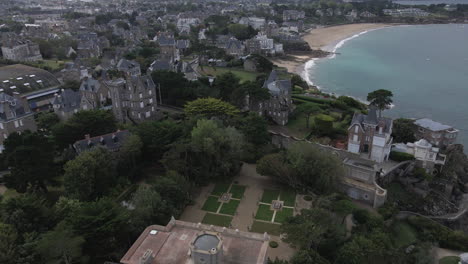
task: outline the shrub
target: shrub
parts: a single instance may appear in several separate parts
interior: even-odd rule
[[[391,151],[390,155],[390,159],[395,161],[400,162],[411,160],[413,160],[415,159],[413,155],[407,153],[394,151]]]
[[[269,244],[270,247],[273,248],[277,248],[278,247],[278,243],[275,241],[270,241]]]
[[[353,213],[353,218],[360,224],[364,224],[368,222],[370,218],[370,214],[367,210],[363,209],[356,209]]]
[[[331,133],[329,132],[333,132],[333,123],[334,119],[331,116],[323,114],[319,114],[314,118],[315,128],[317,132],[318,135],[325,135]]]

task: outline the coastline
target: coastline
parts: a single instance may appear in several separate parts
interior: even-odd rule
[[[364,23],[360,24],[350,24],[326,27],[308,30],[307,32],[303,34],[302,39],[308,43],[313,50],[320,50],[330,52],[335,52],[337,48],[341,46],[340,44],[351,38],[372,30],[394,26],[393,24],[373,23]],[[324,58],[325,57],[316,56],[316,53],[312,52],[302,52],[304,53],[292,54],[278,58],[271,59],[271,61],[280,67],[286,68],[288,72],[295,73],[302,77],[307,82],[311,85],[314,85],[305,73],[306,68],[312,67],[314,63],[314,59]],[[335,56],[334,54],[330,56]]]

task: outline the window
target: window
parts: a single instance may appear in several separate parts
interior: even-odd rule
[[[16,129],[19,125],[18,121],[14,121],[14,125]]]
[[[140,102],[140,108],[143,108],[144,106],[144,102]]]
[[[132,99],[132,94],[130,94],[130,99]]]
[[[139,97],[142,98],[143,98],[143,94],[141,93],[139,93]]]
[[[19,121],[20,126],[23,126],[23,122],[24,121],[20,120]]]
[[[149,90],[148,94],[149,92],[149,95],[152,95],[152,90]]]
[[[151,97],[149,100],[150,105],[151,104],[153,103],[153,99]]]
[[[353,137],[353,141],[357,142],[358,140],[358,135],[354,134]]]
[[[147,119],[148,118],[151,116],[151,112],[149,111],[147,111],[145,115]]]
[[[151,108],[151,112],[152,110],[154,113],[155,109],[153,105]]]
[[[354,130],[356,130],[353,132],[358,133],[358,129],[359,129],[357,125],[356,125]]]
[[[4,129],[3,123],[0,123],[0,129]]]

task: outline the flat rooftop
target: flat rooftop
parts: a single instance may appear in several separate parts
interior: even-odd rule
[[[153,251],[154,258],[152,264],[182,264],[191,263],[190,250],[191,244],[198,238],[202,231],[216,232],[218,236],[222,239],[223,247],[223,263],[230,264],[261,264],[265,263],[267,254],[269,237],[261,234],[252,233],[201,224],[192,223],[175,220],[171,220],[167,226],[161,226],[155,225],[147,227],[120,261],[122,264],[140,264],[140,259],[148,249]]]

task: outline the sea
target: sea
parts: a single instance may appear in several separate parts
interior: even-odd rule
[[[304,76],[309,83],[316,85],[325,92],[341,95],[348,95],[365,102],[368,93],[378,89],[386,89],[392,91],[394,104],[391,109],[384,111],[384,115],[394,118],[429,118],[442,123],[450,125],[460,130],[457,142],[465,145],[465,153],[468,149],[468,24],[445,24],[443,25],[417,25],[388,27],[361,33],[344,40],[329,48],[339,54],[327,58],[310,61],[306,64]]]

